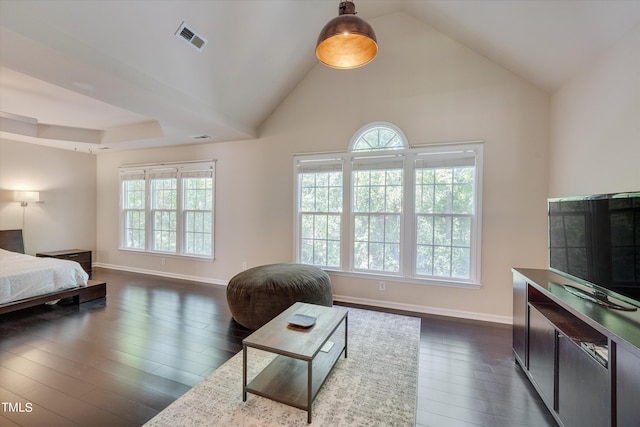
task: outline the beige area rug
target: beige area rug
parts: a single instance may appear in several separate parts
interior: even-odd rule
[[[348,323],[348,358],[340,357],[314,401],[312,426],[415,426],[420,330],[420,318],[349,308]],[[240,352],[144,425],[149,427],[168,426],[174,427],[207,426],[307,426],[307,412],[249,393],[246,402],[242,402],[242,352]],[[249,380],[273,359],[273,355],[249,347],[248,368]],[[335,332],[344,337],[344,329]]]

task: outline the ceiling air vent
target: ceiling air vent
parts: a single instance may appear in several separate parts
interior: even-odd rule
[[[207,43],[207,40],[191,28],[187,26],[187,24],[183,22],[178,29],[175,34],[178,37],[186,42],[194,48],[201,51]]]

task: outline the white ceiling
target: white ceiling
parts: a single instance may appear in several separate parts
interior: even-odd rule
[[[101,149],[120,149],[239,140],[257,137],[260,125],[317,62],[313,51],[317,35],[325,23],[337,15],[339,0],[133,0],[114,1],[40,0],[0,0],[0,137],[98,153]],[[640,0],[354,0],[359,17],[374,21],[396,11],[409,14],[518,74],[549,93],[558,89],[564,82],[640,23]],[[183,21],[209,41],[201,53],[174,35]],[[193,139],[204,134],[208,139]]]

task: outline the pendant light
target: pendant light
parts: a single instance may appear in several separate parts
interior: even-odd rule
[[[330,67],[340,69],[351,69],[365,65],[375,58],[378,48],[374,30],[366,21],[356,16],[355,6],[352,1],[341,1],[339,5],[339,16],[328,22],[321,31],[318,37],[316,48],[316,55],[322,63]]]

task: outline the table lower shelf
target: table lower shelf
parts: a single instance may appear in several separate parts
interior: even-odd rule
[[[312,367],[311,401],[308,403],[308,361],[293,358],[279,355],[252,380],[246,387],[245,391],[295,407],[309,411],[312,403],[331,370],[345,349],[344,344],[336,343],[329,352],[319,352],[313,360]]]

